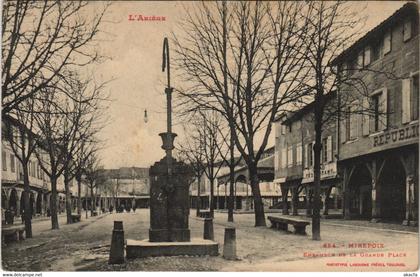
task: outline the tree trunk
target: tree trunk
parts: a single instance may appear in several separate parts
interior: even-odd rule
[[[77,180],[78,190],[78,198],[77,211],[78,215],[81,215],[82,204],[81,199],[81,180],[79,179]]]
[[[91,183],[90,189],[90,193],[91,193],[90,197],[91,201],[91,216],[92,216],[95,209],[96,209],[95,206],[95,200],[93,192],[93,186]]]
[[[235,172],[234,173],[235,168],[234,147],[234,142],[232,133],[231,132],[230,145],[230,162],[229,169],[230,167],[229,181],[230,185],[229,187],[228,208],[228,222],[234,222],[233,214],[234,206],[234,188],[235,182],[234,178]]]
[[[199,210],[200,212],[199,205],[199,191],[200,187],[199,183],[200,175],[198,172],[197,177],[197,191],[196,206],[196,215],[198,218],[199,214]]]
[[[66,198],[66,210],[67,224],[71,224],[72,223],[72,219],[71,215],[72,211],[71,196],[69,185],[70,180],[69,179],[67,175],[68,174],[64,174],[64,182]]]
[[[214,218],[214,210],[215,206],[214,195],[214,178],[211,178],[210,181],[210,187],[211,185],[210,190],[210,214],[211,218]]]
[[[50,178],[51,184],[51,199],[50,203],[51,215],[51,219],[52,229],[59,229],[58,217],[57,212],[57,179],[56,177],[52,177]]]
[[[23,166],[24,180],[24,191],[23,195],[24,199],[24,216],[25,230],[25,234],[27,238],[32,238],[31,212],[30,201],[30,193],[29,174],[27,165]]]
[[[314,188],[313,201],[312,224],[312,240],[320,240],[320,208],[321,204],[320,197],[320,172],[321,174],[320,159],[322,146],[321,143],[321,133],[322,131],[320,123],[319,124],[315,115],[315,143],[313,147],[314,151]]]
[[[198,184],[197,189],[198,187],[197,194],[197,215],[195,216],[199,216],[199,214],[201,206],[201,200],[200,189],[201,177],[201,173],[198,177]]]
[[[255,226],[266,226],[264,207],[262,200],[262,199],[259,186],[259,180],[257,172],[257,165],[258,164],[254,163],[248,165],[252,191],[254,200],[255,222]]]

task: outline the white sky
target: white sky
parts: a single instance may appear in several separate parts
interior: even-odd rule
[[[196,5],[191,2],[153,2],[119,1],[112,4],[106,19],[117,23],[103,25],[105,30],[109,34],[101,44],[102,52],[112,58],[97,66],[95,70],[98,77],[104,80],[115,78],[107,87],[113,100],[108,111],[111,120],[100,134],[100,138],[105,141],[107,147],[100,153],[105,168],[115,168],[125,166],[133,166],[148,167],[164,156],[164,151],[160,148],[161,140],[157,133],[166,131],[166,100],[164,92],[164,85],[166,73],[161,72],[162,54],[162,43],[165,36],[170,37],[171,31],[180,32],[176,28],[176,23],[184,17],[183,6]],[[404,4],[404,2],[384,2],[368,2],[364,5],[358,1],[353,4],[355,9],[364,8],[360,13],[368,16],[366,24],[366,30],[372,29]],[[167,21],[128,21],[128,14],[140,14],[144,16],[165,16]],[[143,121],[144,109],[147,109],[149,120],[147,124]],[[174,132],[181,134],[181,129],[174,125]],[[173,79],[171,85],[177,87],[177,80]],[[102,4],[94,1],[92,6]],[[272,142],[267,146],[272,146]]]

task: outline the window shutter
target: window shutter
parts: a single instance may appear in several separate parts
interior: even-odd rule
[[[389,31],[385,34],[384,39],[384,46],[383,51],[384,49],[384,54],[386,54],[390,52],[391,50],[391,39],[392,41],[391,35],[391,31]]]
[[[368,47],[365,49],[364,56],[364,65],[366,66],[370,64],[371,60],[371,49],[372,48]]]
[[[358,134],[357,133],[358,117],[359,117],[357,113],[356,112],[357,103],[355,101],[350,108],[350,115],[349,113],[350,119],[350,139],[352,139],[357,138]]]
[[[304,160],[304,168],[307,168],[309,163],[308,162],[308,146],[306,143],[304,146],[304,158],[303,156]]]
[[[315,163],[314,159],[315,159],[314,151],[315,139],[312,143],[311,156],[312,154],[312,166],[314,166],[314,161]]]
[[[300,165],[301,163],[302,165],[302,145],[300,142],[298,145],[297,143],[296,152],[296,164]]]
[[[359,53],[357,61],[357,68],[361,69],[362,67],[363,69],[363,55],[364,55],[363,51]]]
[[[410,39],[411,37],[412,30],[411,26],[412,28],[411,20],[407,20],[404,22],[403,33],[403,40],[404,42]]]
[[[340,130],[340,141],[341,143],[345,143],[346,141],[346,116],[344,112],[342,112],[340,116],[339,128]]]
[[[333,148],[332,141],[332,136],[328,136],[327,141],[327,162],[331,162],[332,160],[333,151],[332,153]]]
[[[410,84],[410,79],[403,79],[402,82],[402,123],[406,123],[410,121],[411,116],[410,109]]]
[[[386,88],[382,91],[382,93],[380,97],[380,119],[379,126],[380,126],[379,130],[384,130],[386,129],[388,125],[387,121],[388,115],[388,108],[387,110],[388,104],[388,92]]]
[[[362,135],[369,135],[370,123],[369,120],[369,115],[371,112],[369,109],[369,101],[367,97],[366,96],[363,100],[362,105]]]
[[[279,154],[277,148],[275,148],[274,161],[274,165],[275,171],[278,171],[279,165],[279,158],[280,160]]]
[[[284,168],[286,167],[286,148],[282,148],[284,149],[281,149],[281,167]]]

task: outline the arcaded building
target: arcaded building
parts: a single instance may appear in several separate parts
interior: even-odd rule
[[[368,91],[364,97],[360,97],[341,109],[342,115],[338,121],[338,166],[342,180],[343,198],[343,213],[345,218],[363,218],[374,221],[388,221],[412,225],[418,225],[418,207],[419,105],[419,21],[418,6],[412,2],[405,5],[338,56],[334,61],[343,79],[362,80]],[[342,97],[352,94],[351,83],[344,82],[338,89],[338,95]],[[344,113],[345,109],[351,109],[358,106],[363,107],[372,112],[366,113]]]

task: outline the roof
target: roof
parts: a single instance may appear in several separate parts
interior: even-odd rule
[[[296,121],[300,119],[305,115],[312,112],[313,110],[313,106],[315,105],[315,101],[313,101],[302,108],[290,113],[287,117],[282,123],[282,124],[286,125]],[[333,91],[325,95],[324,96],[326,101],[328,101],[336,97],[336,90]]]
[[[354,44],[345,50],[335,58],[332,62],[333,65],[336,65],[342,62],[346,57],[354,54],[360,51],[362,47],[364,47],[370,40],[377,39],[383,36],[384,32],[389,29],[392,25],[408,16],[415,16],[417,19],[418,11],[418,7],[416,2],[409,2],[404,5],[390,16],[355,42]]]

